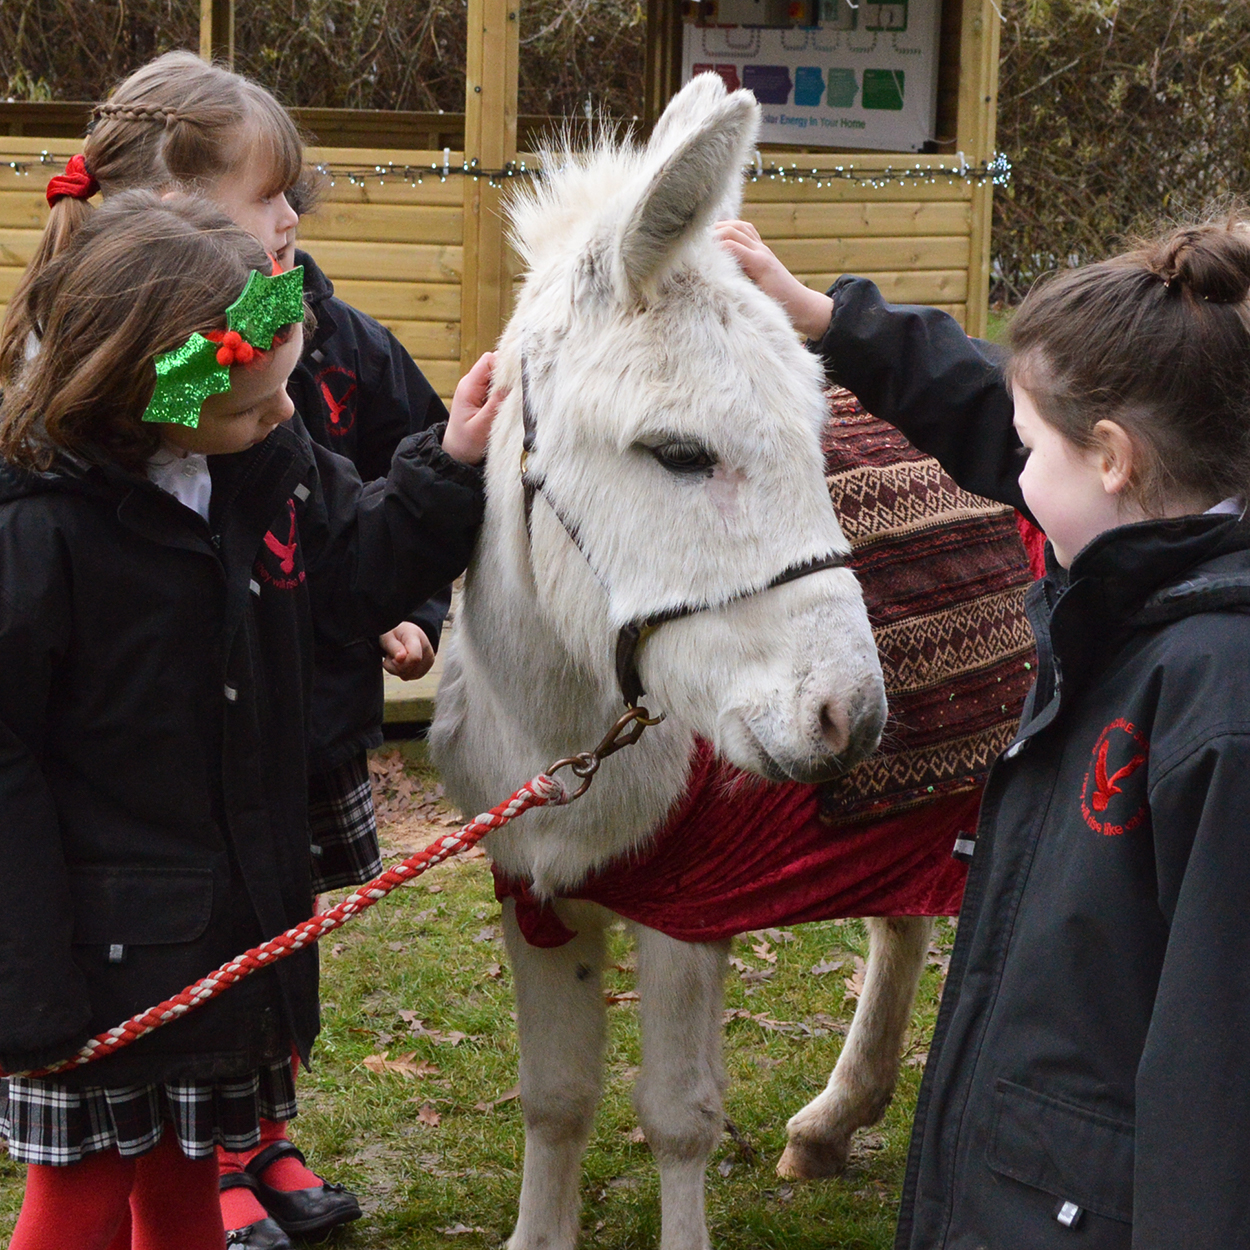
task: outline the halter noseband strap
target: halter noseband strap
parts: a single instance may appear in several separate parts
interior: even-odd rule
[[[716,610],[820,571],[847,567],[847,556],[836,551],[791,565],[763,586],[736,592],[717,602],[684,604],[632,620],[621,627],[617,636],[615,663],[618,685],[627,707],[636,708],[644,693],[638,666],[638,655],[647,638],[663,624],[705,611]],[[570,523],[544,490],[545,482],[528,471],[528,460],[536,441],[536,419],[530,405],[527,360],[523,354],[521,363],[522,383],[523,443],[521,474],[527,535],[532,540],[532,512],[535,495],[542,495],[574,544],[582,554],[597,579],[608,590],[607,584],[595,568],[575,526]]]
[[[627,706],[634,707],[645,693],[638,668],[638,653],[643,643],[660,625],[708,610],[716,610],[822,570],[847,567],[847,557],[835,551],[791,566],[761,587],[736,593],[717,603],[681,605],[628,623],[621,628],[618,634],[615,657],[617,680]]]

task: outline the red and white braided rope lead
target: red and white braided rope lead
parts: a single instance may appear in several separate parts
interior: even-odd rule
[[[373,905],[400,886],[453,855],[471,848],[485,835],[505,825],[530,808],[567,803],[571,797],[562,782],[547,773],[541,773],[517,790],[507,801],[476,817],[454,834],[447,834],[361,887],[331,909],[300,924],[233,959],[174,996],[91,1039],[74,1056],[42,1069],[1,1075],[41,1077],[104,1059],[158,1028],[188,1014],[243,979],[309,946]]]

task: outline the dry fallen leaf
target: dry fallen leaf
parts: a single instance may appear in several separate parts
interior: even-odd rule
[[[475,942],[486,942],[494,940],[496,936],[496,930],[495,926],[489,926],[480,930],[472,939]]]
[[[846,960],[840,959],[834,960],[824,960],[812,966],[810,971],[812,975],[819,976],[838,970],[844,966]]]
[[[493,963],[486,966],[484,974],[487,979],[500,979],[503,974],[502,966],[497,963]]]
[[[346,946],[342,943],[335,943],[331,948],[330,953],[332,957],[336,958],[341,956],[346,949]]]
[[[514,1100],[520,1096],[520,1087],[518,1083],[493,1100],[484,1100],[474,1105],[474,1109],[480,1112],[489,1112],[499,1105]]]
[[[442,885],[436,884],[432,884],[426,887],[428,893],[435,894],[442,892],[444,888]]]
[[[775,964],[777,960],[777,956],[766,939],[759,943],[753,944],[751,948],[754,953],[760,958],[771,964]]]
[[[858,1002],[863,991],[866,966],[864,960],[858,956],[854,956],[854,970],[851,976],[844,979],[844,1002]]]
[[[605,994],[605,1003],[609,1005],[624,1003],[638,1002],[640,998],[638,991],[626,991],[621,993],[609,993]]]
[[[634,1128],[629,1135],[630,1142],[637,1144],[645,1144],[646,1138],[644,1130],[640,1126]]]
[[[437,1230],[441,1235],[452,1237],[467,1234],[482,1233],[485,1231],[479,1227],[472,1227],[459,1223],[446,1228],[441,1228]]]
[[[417,1115],[418,1121],[431,1127],[438,1127],[441,1123],[441,1115],[433,1106],[430,1102],[426,1102],[419,1108]]]
[[[741,974],[741,980],[747,984],[752,984],[765,983],[773,979],[775,975],[775,970],[770,968],[768,969],[749,969]]]
[[[427,1059],[416,1060],[415,1052],[410,1052],[389,1059],[387,1052],[366,1056],[362,1063],[369,1070],[377,1074],[390,1073],[406,1077],[415,1078],[438,1074],[440,1070]]]

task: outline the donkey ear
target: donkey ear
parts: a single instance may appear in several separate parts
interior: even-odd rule
[[[683,241],[703,229],[740,195],[742,172],[759,130],[759,107],[751,93],[741,90],[728,95],[715,75],[702,75],[680,93],[662,119],[648,147],[648,154],[662,152],[664,158],[631,211],[627,215],[618,237],[620,262],[629,288],[636,293],[658,277]]]
[[[722,78],[714,72],[704,72],[691,79],[670,101],[654,127],[647,146],[648,155],[661,159],[670,154],[670,149],[682,138],[705,123],[728,93]]]

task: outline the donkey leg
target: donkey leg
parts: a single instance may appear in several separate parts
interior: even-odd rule
[[[877,1122],[885,1112],[896,1086],[902,1047],[932,930],[931,917],[887,917],[867,919],[870,947],[863,991],[842,1051],[825,1090],[791,1118],[787,1125],[788,1144],[776,1168],[779,1176],[803,1179],[838,1175],[846,1166],[852,1132]]]
[[[592,904],[560,903],[560,915],[578,935],[564,946],[548,949],[529,946],[516,925],[514,903],[504,903],[504,933],[515,984],[520,1055],[520,1082],[526,1137],[518,1223],[508,1245],[509,1250],[571,1250],[577,1240],[580,1210],[579,1185],[580,1165],[601,1091],[606,1012],[601,979],[605,948],[604,931],[609,914]]]
[[[658,1165],[661,1183],[661,1250],[708,1250],[704,1202],[706,1163],[723,1131],[723,1091],[725,1082],[721,1060],[723,983],[729,948],[729,943],[685,943],[640,926],[636,929],[643,1054],[634,1099],[640,1123]]]

